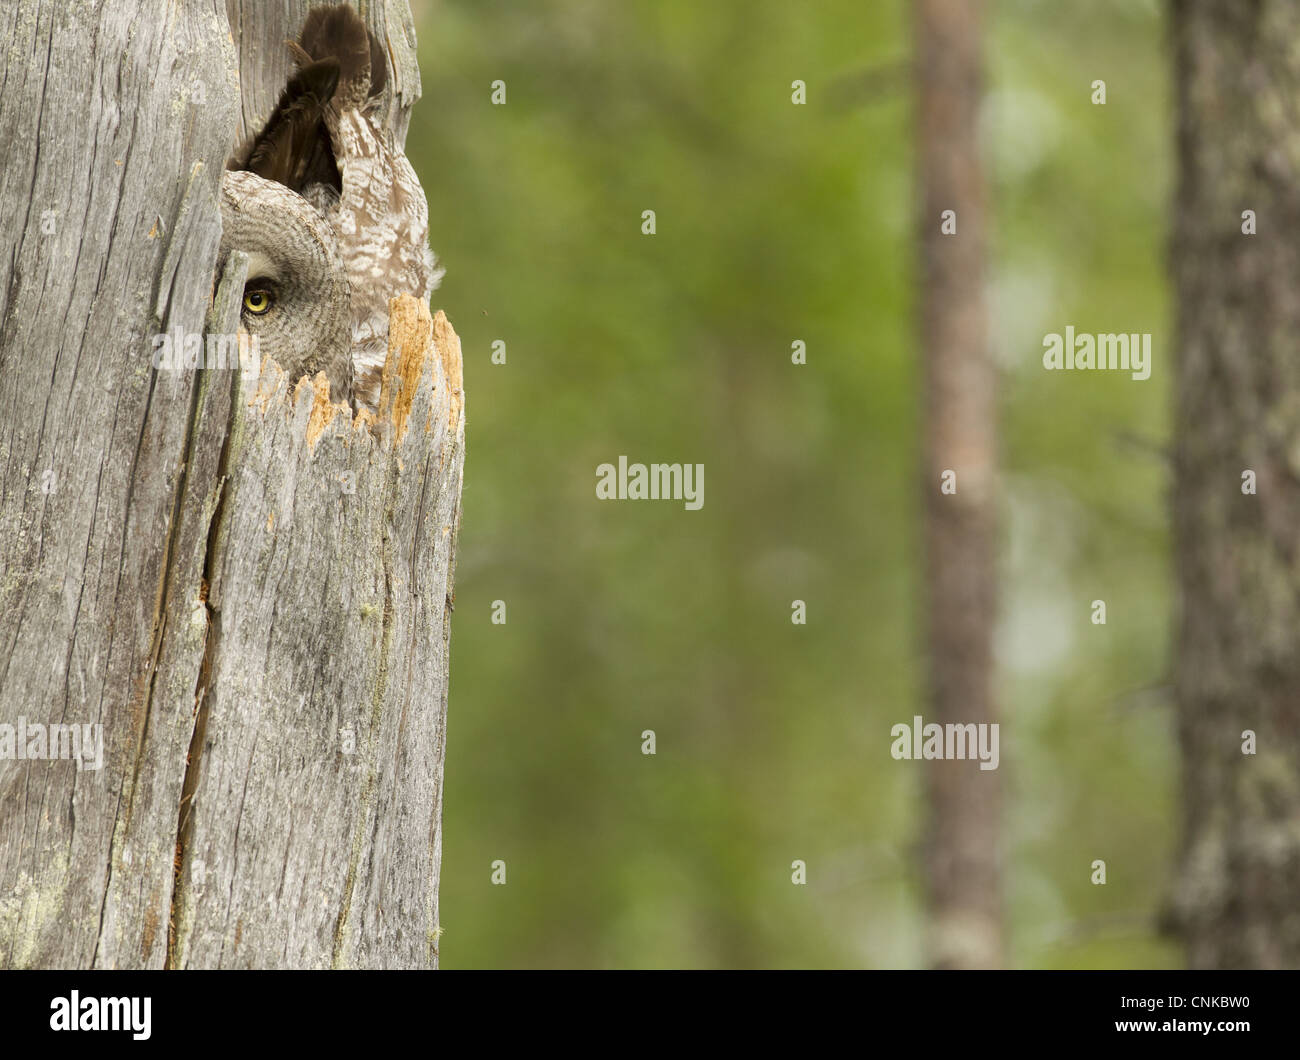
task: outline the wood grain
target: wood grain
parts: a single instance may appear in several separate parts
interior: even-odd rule
[[[403,302],[390,347],[405,353],[387,408],[361,420],[276,370],[167,370],[153,366],[154,335],[234,332],[245,263],[234,256],[214,297],[220,174],[244,116],[269,107],[288,65],[281,43],[309,4],[229,4],[214,0],[180,0],[159,19],[138,18],[138,4],[21,0],[2,31],[0,123],[10,153],[0,180],[0,722],[102,724],[103,769],[79,771],[71,761],[0,761],[0,967],[424,967],[436,965],[441,792],[452,576],[464,450],[459,344],[445,319]],[[393,79],[389,128],[402,136],[419,86],[405,0],[368,6],[371,26],[398,27],[411,66]],[[406,431],[395,430],[391,409],[401,401]]]

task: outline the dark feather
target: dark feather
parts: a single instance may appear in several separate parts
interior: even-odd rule
[[[300,193],[308,184],[321,183],[340,189],[341,184],[324,118],[325,110],[336,91],[340,77],[340,65],[336,58],[325,58],[302,67],[286,86],[267,124],[255,139],[247,163],[242,167]]]
[[[308,13],[299,40],[300,61],[304,56],[316,61],[331,57],[337,60],[340,72],[335,105],[359,107],[369,96],[381,91],[386,80],[386,68],[381,46],[351,5],[342,4],[331,7],[314,9]]]
[[[378,97],[383,91],[387,82],[387,68],[383,50],[378,40],[373,33],[368,30],[368,34],[370,46],[370,87],[369,94],[371,98]]]

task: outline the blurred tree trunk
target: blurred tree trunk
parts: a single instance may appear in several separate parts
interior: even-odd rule
[[[982,724],[997,721],[991,691],[991,645],[995,615],[995,376],[986,338],[983,174],[978,145],[978,122],[981,99],[981,5],[973,0],[919,0],[916,9],[917,124],[919,144],[921,286],[920,307],[924,365],[924,473],[929,695],[927,723]],[[928,961],[937,968],[997,967],[1002,961],[998,771],[982,771],[975,760],[926,762],[929,818],[924,860],[928,895]],[[941,214],[954,210],[956,234],[941,233]],[[940,492],[944,471],[956,472],[956,493]]]
[[[1182,759],[1183,841],[1169,924],[1185,939],[1189,963],[1197,968],[1300,967],[1300,165],[1300,2],[1239,3],[1228,0],[1178,0],[1172,6],[1179,168],[1172,256],[1177,312],[1174,519],[1179,596],[1175,683]],[[1243,211],[1254,211],[1259,234],[1245,234]],[[1257,478],[1257,496],[1242,490],[1246,470]],[[1243,753],[1246,729],[1255,734],[1256,754]]]
[[[0,967],[429,966],[435,964],[450,592],[464,444],[458,341],[448,324],[408,298],[394,302],[390,359],[396,369],[371,427],[275,370],[167,369],[153,362],[157,336],[231,335],[237,329],[245,263],[233,258],[215,295],[221,173],[243,117],[265,115],[288,69],[283,39],[297,34],[307,0],[247,5],[258,28],[242,25],[240,1],[180,0],[143,13],[138,0],[17,0],[0,30],[0,136],[8,151],[0,177],[0,939]],[[418,91],[406,0],[369,3],[366,15],[396,67],[386,113],[399,136]],[[97,768],[42,756],[33,725],[100,726],[103,753]]]

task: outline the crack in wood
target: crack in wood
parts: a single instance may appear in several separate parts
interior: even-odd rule
[[[199,596],[206,618],[203,652],[194,694],[194,723],[187,755],[178,808],[172,893],[169,901],[167,949],[164,968],[176,968],[183,940],[179,933],[178,912],[182,911],[187,896],[186,855],[193,825],[193,803],[199,780],[200,766],[210,704],[207,693],[215,647],[219,634],[220,616],[211,599],[211,589],[215,575],[217,545],[227,492],[226,483],[231,431],[229,419],[222,434],[221,449],[216,471],[216,501],[208,524]],[[208,332],[232,334],[239,323],[239,303],[247,273],[247,256],[235,251],[225,265],[209,318]],[[189,453],[196,444],[200,426],[199,412],[213,380],[222,378],[217,372],[203,372],[200,377],[187,446],[187,475]],[[232,372],[228,382],[233,394],[238,377]],[[186,481],[183,474],[179,496],[184,497]],[[180,525],[179,511],[174,521],[173,534]],[[230,416],[233,420],[234,404],[232,399]]]

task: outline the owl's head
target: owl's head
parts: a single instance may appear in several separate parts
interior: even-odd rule
[[[223,176],[221,210],[223,228],[220,253],[223,261],[232,249],[249,255],[248,275],[242,297],[241,328],[257,338],[261,355],[273,358],[294,380],[323,370],[330,381],[332,401],[350,401],[352,395],[351,314],[348,283],[332,227],[307,199],[281,184],[248,171],[227,170]]]

